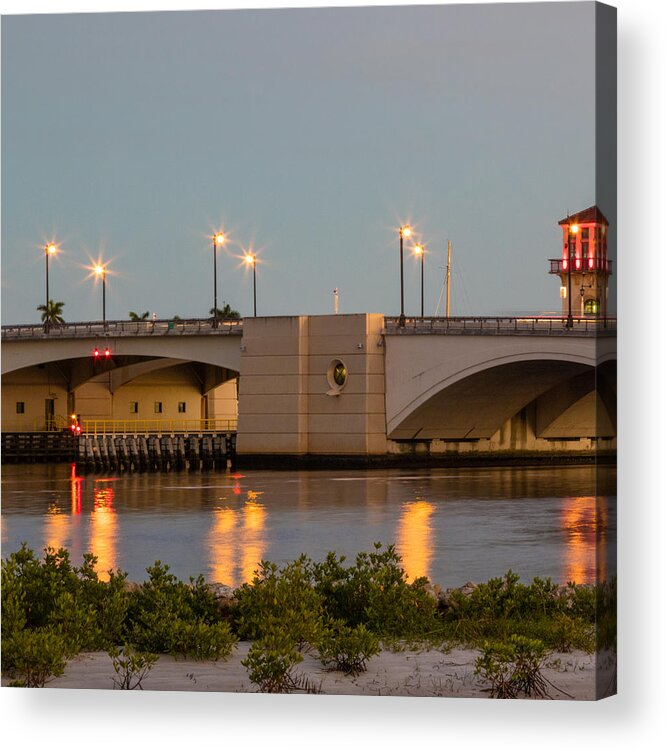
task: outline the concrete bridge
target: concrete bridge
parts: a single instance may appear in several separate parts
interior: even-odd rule
[[[408,452],[588,451],[615,448],[615,320],[577,318],[570,329],[563,318],[412,318],[402,328],[397,319],[377,314],[266,317],[222,322],[215,328],[209,320],[88,323],[64,325],[45,334],[41,326],[2,326],[3,432],[45,419],[50,411],[80,414],[83,422],[125,423],[140,419],[213,418],[238,419],[237,453],[249,455],[379,455]]]

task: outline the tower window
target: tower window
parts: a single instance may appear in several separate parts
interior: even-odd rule
[[[186,402],[178,402],[178,412],[181,413],[186,413]]]
[[[589,228],[583,228],[582,231],[582,239],[584,240],[588,240],[589,238]]]
[[[154,413],[162,413],[162,402],[154,402]]]
[[[19,414],[24,414],[25,412],[25,402],[21,401],[17,401],[19,402],[16,402],[16,413]]]
[[[599,300],[595,299],[589,299],[585,301],[584,310],[585,314],[598,314],[599,310]]]
[[[129,411],[134,414],[138,413],[138,402],[132,401],[131,401],[129,405]]]
[[[583,258],[587,258],[588,254],[589,247],[589,243],[587,242],[582,242],[582,254]]]

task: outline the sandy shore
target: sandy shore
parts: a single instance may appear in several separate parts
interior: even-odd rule
[[[369,661],[367,672],[355,677],[348,677],[339,672],[327,671],[313,654],[307,654],[295,671],[304,675],[325,694],[368,695],[469,697],[488,698],[487,685],[474,672],[474,662],[480,652],[469,649],[454,648],[448,652],[436,650],[394,652],[384,651]],[[227,661],[205,662],[162,656],[142,682],[144,690],[167,691],[255,692],[258,688],[250,682],[246,669],[240,663],[247,653],[250,643],[240,642]],[[546,669],[543,674],[552,685],[550,694],[553,699],[595,700],[598,680],[602,693],[610,680],[610,660],[581,652],[551,655],[560,665]],[[46,688],[114,689],[113,679],[115,675],[110,657],[105,652],[81,653],[68,664],[64,675],[47,683]],[[595,668],[596,659],[600,659],[599,676]],[[10,681],[3,677],[1,684],[5,685]]]

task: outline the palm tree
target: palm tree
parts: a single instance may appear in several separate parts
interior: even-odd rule
[[[148,319],[149,315],[149,311],[146,311],[140,315],[134,311],[130,311],[129,314],[129,319],[133,321],[140,321]]]
[[[46,329],[51,326],[56,326],[66,323],[62,315],[65,302],[60,301],[56,302],[52,300],[48,300],[48,305],[40,305],[36,308],[41,314],[41,320]]]
[[[231,306],[227,303],[223,302],[223,307],[217,309],[217,318],[220,319],[234,320],[238,320],[242,317],[239,312],[231,308]],[[209,310],[211,316],[212,315],[215,316],[215,309],[214,307]]]

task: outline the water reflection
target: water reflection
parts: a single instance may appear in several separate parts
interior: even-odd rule
[[[266,543],[264,532],[266,517],[266,511],[263,506],[253,501],[247,501],[243,509],[244,523],[241,542],[242,556],[241,571],[242,579],[241,583],[252,579],[254,572],[262,558],[264,554]]]
[[[227,508],[214,508],[213,513],[213,522],[208,542],[211,576],[212,581],[234,586],[237,585],[234,575],[235,550],[233,542],[236,536],[235,532],[237,511]]]
[[[607,572],[606,530],[608,525],[608,505],[606,497],[580,496],[564,498],[561,513],[561,527],[567,537],[563,557],[563,567],[561,580],[578,583],[593,583],[599,580],[606,580]]]
[[[159,558],[169,564],[172,572],[183,580],[202,572],[210,579],[237,586],[249,580],[262,557],[281,565],[303,553],[319,561],[331,549],[353,561],[358,552],[371,550],[374,542],[395,543],[410,579],[423,574],[441,586],[453,586],[503,575],[510,567],[525,580],[548,576],[563,583],[571,579],[582,582],[613,576],[615,569],[616,501],[613,491],[614,470],[588,467],[449,469],[434,470],[302,471],[247,471],[246,475],[223,473],[126,474],[113,477],[77,476],[70,465],[2,466],[2,552],[7,556],[25,542],[38,553],[47,545],[66,546],[77,566],[86,550],[98,556],[98,570],[121,567],[132,580],[145,580],[145,568]]]
[[[117,567],[116,558],[116,534],[117,518],[113,503],[115,495],[114,489],[103,480],[96,480],[93,495],[94,500],[93,509],[90,519],[91,526],[90,543],[90,550],[98,559],[96,569],[101,580],[109,580],[108,571]]]
[[[208,549],[210,576],[213,581],[236,587],[252,580],[253,574],[266,551],[266,509],[254,499],[261,493],[247,492],[249,498],[240,509],[224,508],[213,508],[213,521],[208,538]]]
[[[76,475],[76,464],[71,464],[70,483],[71,505],[71,512],[73,516],[77,516],[81,514],[82,508],[82,486],[83,478]]]
[[[413,579],[423,576],[431,577],[431,565],[433,554],[433,534],[431,520],[435,507],[432,503],[421,500],[404,503],[396,532],[396,550],[401,555],[403,566],[409,579]]]
[[[51,503],[47,510],[44,523],[44,547],[51,547],[55,550],[67,546],[69,525],[67,515],[63,513],[57,505]]]

